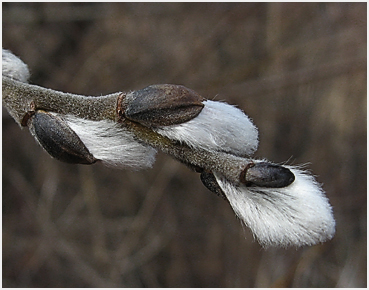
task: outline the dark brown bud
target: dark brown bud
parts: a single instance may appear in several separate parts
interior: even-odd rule
[[[92,155],[78,136],[62,119],[52,114],[42,111],[37,111],[31,118],[29,124],[29,128],[32,133],[37,139],[42,147],[53,157],[61,161],[69,163],[90,164],[95,163],[96,159]]]
[[[211,191],[224,199],[227,199],[223,191],[218,184],[216,179],[214,175],[210,172],[203,171],[200,176],[200,178],[203,184]]]
[[[287,168],[279,165],[273,164],[266,162],[260,162],[256,163],[250,163],[241,174],[241,182],[249,186],[269,187],[274,188],[280,188],[285,187],[291,184],[295,179],[294,174]]]
[[[164,84],[162,85],[152,85],[127,95],[126,100],[127,106],[124,110],[124,116],[128,119],[140,123],[145,126],[150,127],[165,126],[183,123],[192,119],[198,115],[204,106],[202,102],[204,99],[194,91],[180,85],[174,85]]]

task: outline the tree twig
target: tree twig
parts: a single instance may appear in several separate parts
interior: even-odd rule
[[[126,129],[133,133],[137,139],[171,156],[189,166],[195,169],[220,172],[230,180],[239,184],[241,173],[252,160],[247,159],[222,152],[213,152],[191,148],[186,145],[175,142],[138,123],[125,118],[122,119],[117,112],[117,100],[123,94],[119,92],[110,95],[97,97],[91,97],[61,92],[17,81],[3,76],[3,103],[11,115],[19,125],[24,125],[24,118],[28,118],[31,112],[39,110],[49,111],[65,115],[71,115],[88,120],[97,121],[106,119],[118,122]]]

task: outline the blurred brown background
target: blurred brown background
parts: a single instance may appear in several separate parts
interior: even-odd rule
[[[182,84],[211,99],[224,100],[243,109],[259,128],[260,146],[256,155],[279,163],[288,160],[290,164],[306,163],[323,185],[332,204],[337,222],[337,233],[333,240],[321,245],[296,249],[262,249],[254,240],[249,230],[242,227],[227,202],[207,190],[201,183],[198,175],[160,153],[153,169],[136,172],[106,168],[100,165],[84,166],[63,164],[51,158],[40,148],[27,130],[21,130],[4,110],[3,119],[3,287],[267,287],[272,286],[295,287],[366,287],[366,244],[366,111],[366,3],[285,4],[273,3],[209,3],[205,4],[187,3],[146,4],[139,3],[3,3],[3,47],[11,50],[28,64],[32,73],[31,83],[67,92],[95,95],[142,88],[150,84],[163,83]]]

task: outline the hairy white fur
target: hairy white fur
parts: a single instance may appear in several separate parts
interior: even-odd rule
[[[258,131],[249,118],[239,109],[234,106],[221,102],[207,100],[203,102],[204,107],[198,116],[191,120],[181,124],[167,126],[153,129],[158,133],[171,139],[185,143],[193,148],[199,148],[205,150],[227,152],[239,156],[246,156],[250,155],[257,149],[258,143]]]
[[[156,150],[153,148],[144,144],[140,143],[134,138],[133,134],[123,128],[119,127],[115,122],[107,120],[95,121],[88,120],[75,117],[75,116],[68,115],[66,116],[59,116],[64,119],[73,131],[77,134],[93,156],[102,161],[105,165],[113,167],[137,169],[151,167],[155,161]]]
[[[28,68],[27,66],[23,61],[13,54],[8,50],[2,49],[2,75],[5,76],[12,78],[18,81],[24,82],[28,82],[29,76],[30,78],[30,73]]]
[[[334,235],[335,231],[335,221],[333,216],[332,209],[321,187],[310,174],[294,167],[288,166],[284,166],[291,170],[295,176],[295,181],[289,186],[282,188],[247,187],[243,185],[236,186],[228,181],[219,174],[215,174],[218,183],[224,192],[237,216],[251,229],[254,235],[261,244],[265,246],[296,246],[311,245],[331,239]]]

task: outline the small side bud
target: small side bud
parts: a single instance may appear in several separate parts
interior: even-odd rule
[[[205,187],[207,188],[214,193],[219,196],[226,200],[227,199],[225,194],[219,185],[213,173],[209,172],[203,171],[200,176],[200,178]]]
[[[97,161],[74,131],[61,119],[53,114],[42,111],[36,111],[29,121],[29,128],[31,132],[36,138],[42,147],[53,157],[61,161],[69,163],[88,164],[92,164]]]
[[[204,99],[194,91],[180,85],[162,84],[164,85],[152,85],[127,95],[124,101],[127,105],[124,111],[124,116],[128,119],[139,123],[147,127],[152,127],[165,126],[183,123],[195,118],[201,111],[204,106],[202,102]]]
[[[273,164],[266,162],[260,162],[256,163],[250,163],[241,174],[241,182],[248,186],[268,187],[273,188],[280,188],[285,187],[291,184],[295,179],[294,174],[287,168],[279,165]]]

